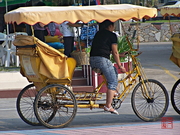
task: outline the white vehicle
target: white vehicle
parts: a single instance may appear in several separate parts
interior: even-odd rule
[[[170,1],[166,3],[162,6],[164,6],[175,5],[180,4],[180,1]]]

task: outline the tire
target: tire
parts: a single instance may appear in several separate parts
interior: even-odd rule
[[[150,79],[146,80],[144,80],[144,82],[146,86],[149,93],[150,97],[152,97],[151,99],[144,96],[143,95],[142,93],[143,83],[141,82],[137,84],[132,93],[131,102],[133,110],[138,117],[144,121],[150,122],[155,121],[156,121],[162,117],[163,117],[167,110],[168,109],[169,101],[168,93],[166,89],[161,83],[156,80]],[[151,88],[153,89],[150,89]]]
[[[48,128],[58,128],[67,126],[73,119],[75,117],[77,110],[77,103],[74,94],[66,87],[62,85],[56,84],[51,84],[41,89],[37,95],[35,99],[34,106],[34,111],[37,118],[40,123],[44,126]]]
[[[180,78],[174,85],[171,92],[171,102],[174,109],[179,115],[180,113]]]
[[[35,88],[34,84],[29,84],[31,85],[28,85],[24,88],[22,89],[17,98],[16,105],[17,111],[21,119],[28,124],[35,126],[37,126],[41,125],[37,119],[36,118],[35,113],[34,115],[34,110],[33,106],[35,97],[37,94],[36,88]]]

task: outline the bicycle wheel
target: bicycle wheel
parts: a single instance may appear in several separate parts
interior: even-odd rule
[[[150,97],[151,98],[145,97],[143,92],[145,91],[143,85],[143,83],[141,82],[137,84],[132,93],[131,102],[133,110],[138,117],[144,121],[156,121],[164,115],[168,109],[169,101],[168,93],[166,89],[161,83],[156,80],[150,79],[146,80],[144,80],[145,86],[146,84],[147,91]]]
[[[171,92],[171,102],[174,109],[179,115],[180,113],[180,78],[174,85]]]
[[[75,117],[77,110],[77,103],[74,94],[66,87],[62,85],[57,84],[53,84],[45,87],[40,90],[35,99],[34,106],[34,111],[36,116],[40,123],[46,127],[51,128],[58,128],[67,126],[73,119]]]
[[[31,85],[28,85],[24,88],[22,89],[17,98],[16,105],[17,111],[21,119],[28,124],[35,126],[41,125],[37,119],[36,118],[35,113],[34,115],[34,110],[33,106],[35,97],[37,94],[36,88],[35,88],[34,84],[29,84]]]

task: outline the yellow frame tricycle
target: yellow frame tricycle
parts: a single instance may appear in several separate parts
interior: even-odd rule
[[[180,67],[180,35],[179,31],[178,33],[173,33],[173,32],[170,20],[170,16],[180,17],[180,6],[179,4],[177,5],[173,5],[165,6],[161,8],[161,14],[164,16],[168,16],[169,18],[170,30],[172,35],[171,38],[173,44],[172,49],[172,53],[170,57],[170,60],[179,67]],[[174,109],[179,115],[180,113],[180,97],[179,99],[180,95],[180,79],[177,79],[172,88],[171,93],[171,102]]]
[[[103,108],[105,104],[97,102],[104,98],[103,94],[99,92],[100,88],[107,82],[105,80],[91,92],[83,92],[73,91],[71,86],[73,73],[76,66],[76,61],[72,58],[68,58],[60,52],[44,43],[35,37],[23,35],[17,35],[14,44],[17,48],[17,54],[20,58],[21,70],[22,75],[26,77],[31,84],[22,89],[17,99],[17,110],[20,117],[27,123],[33,125],[43,125],[49,128],[57,128],[67,126],[72,121],[76,114],[78,108]],[[51,22],[55,22],[59,24],[65,21],[69,21],[73,23],[80,21],[87,23],[92,20],[96,20],[98,23],[108,19],[112,21],[133,19],[138,20],[142,18],[157,16],[157,10],[154,8],[150,8],[127,4],[118,4],[116,5],[102,5],[78,7],[47,7],[49,6],[41,7],[30,7],[20,8],[10,12],[5,15],[5,21],[8,23],[12,23],[16,22],[17,24],[24,23],[31,25],[40,22],[47,24]],[[156,80],[151,79],[147,79],[139,63],[136,58],[140,53],[133,55],[132,51],[138,51],[138,49],[133,49],[131,44],[129,41],[130,49],[128,53],[129,57],[132,58],[132,69],[127,72],[125,78],[119,81],[119,85],[124,88],[119,97],[114,97],[112,106],[116,109],[119,109],[121,104],[130,92],[132,92],[131,103],[132,103],[132,107],[136,115],[141,119],[145,121],[155,121],[162,117],[167,110],[169,101],[168,94],[165,87],[161,83]]]

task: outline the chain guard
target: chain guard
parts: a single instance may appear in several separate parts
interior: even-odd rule
[[[119,109],[121,105],[122,101],[119,99],[113,99],[112,106],[115,110]]]

